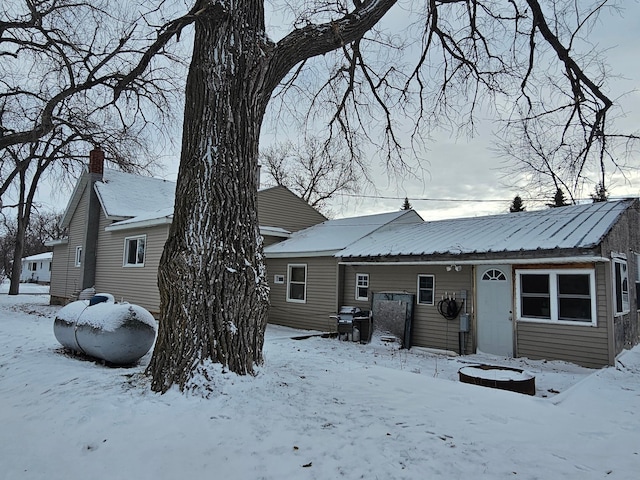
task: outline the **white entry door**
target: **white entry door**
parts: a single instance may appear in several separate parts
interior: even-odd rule
[[[476,300],[477,308],[476,316],[477,322],[477,349],[482,352],[509,357],[513,357],[513,334],[511,266],[503,265],[483,265],[476,268],[477,292]]]

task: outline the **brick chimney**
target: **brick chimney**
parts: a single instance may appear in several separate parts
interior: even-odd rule
[[[97,241],[99,229],[100,211],[100,203],[96,192],[94,186],[97,182],[102,182],[103,178],[104,162],[105,154],[98,146],[89,152],[89,171],[88,180],[90,193],[88,197],[87,211],[88,213],[85,230],[85,241],[82,254],[82,269],[80,275],[80,280],[81,290],[95,286],[96,260]]]
[[[89,156],[89,173],[93,173],[98,174],[102,177],[104,166],[104,161],[105,155],[103,151],[98,147],[97,147],[90,151]]]

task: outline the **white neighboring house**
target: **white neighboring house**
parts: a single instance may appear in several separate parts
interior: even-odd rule
[[[51,265],[53,256],[53,252],[47,252],[43,253],[22,258],[22,262],[20,282],[49,283],[51,276]]]

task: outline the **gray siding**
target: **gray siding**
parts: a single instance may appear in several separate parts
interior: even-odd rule
[[[370,302],[359,302],[355,300],[355,289],[356,273],[369,273],[369,296],[371,300],[373,293],[386,291],[405,292],[417,295],[417,280],[419,274],[434,275],[435,279],[435,285],[434,306],[414,304],[414,315],[412,329],[412,346],[418,346],[459,352],[459,320],[447,320],[438,313],[437,303],[445,293],[455,292],[458,300],[462,290],[466,290],[468,295],[467,304],[467,312],[471,313],[473,304],[472,293],[472,267],[464,266],[462,272],[447,272],[445,266],[367,265],[360,266],[346,265],[344,269],[344,294],[343,303],[349,305],[353,304],[362,308],[371,309]],[[471,347],[471,338],[469,338],[466,347],[468,351]]]
[[[69,251],[68,244],[55,245],[53,248],[53,255],[51,269],[51,273],[50,294],[52,298],[55,297],[62,302],[66,299],[65,284],[65,280],[67,276],[68,259]]]
[[[115,231],[111,232],[105,231],[105,227],[110,223],[101,212],[100,230],[98,240],[98,249],[99,253],[96,268],[96,289],[101,292],[112,293],[117,301],[125,301],[142,306],[157,316],[159,312],[160,300],[157,279],[159,261],[168,235],[169,225],[164,225],[147,228]],[[145,259],[144,267],[124,267],[123,263],[125,243],[125,238],[146,234]]]
[[[608,318],[606,277],[610,264],[598,263],[595,268],[596,282],[596,290],[597,326],[559,325],[545,323],[517,322],[516,333],[516,356],[537,359],[562,360],[593,368],[598,368],[610,363],[609,356],[609,339]]]
[[[307,203],[284,187],[273,187],[258,192],[258,214],[259,224],[263,226],[280,227],[292,232],[300,230],[322,222],[327,219]]]
[[[80,291],[82,276],[82,267],[75,267],[75,257],[76,247],[83,246],[83,256],[82,260],[84,263],[84,251],[86,228],[87,212],[89,189],[88,183],[85,182],[83,190],[79,196],[79,200],[71,217],[68,229],[68,244],[54,247],[54,261],[52,265],[52,279],[50,289],[50,295],[69,300],[74,298]]]
[[[330,319],[330,315],[335,314],[337,310],[336,286],[338,266],[337,260],[331,257],[315,257],[313,258],[272,259],[267,259],[267,273],[270,286],[270,300],[269,323],[283,325],[297,328],[324,331],[335,331],[336,327],[335,320]],[[306,303],[287,302],[287,284],[288,264],[307,264],[307,288]],[[283,284],[274,284],[274,275],[282,275],[286,278]]]
[[[263,236],[263,248],[268,246],[279,242],[285,240],[285,238],[272,236],[266,235],[268,236]]]
[[[628,208],[606,236],[601,247],[601,255],[608,258],[614,253],[623,254],[627,257],[629,288],[630,312],[624,315],[614,316],[613,304],[610,312],[611,326],[613,333],[611,340],[611,350],[610,363],[613,363],[614,357],[624,349],[634,347],[640,340],[640,329],[638,315],[639,306],[637,300],[638,296],[636,280],[639,267],[635,257],[635,253],[640,253],[640,213],[637,199],[631,208]],[[613,287],[610,287],[611,301],[615,302],[613,295]]]

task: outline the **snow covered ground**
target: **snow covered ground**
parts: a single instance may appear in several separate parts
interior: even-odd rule
[[[0,290],[0,479],[105,479],[338,479],[640,479],[640,347],[621,355],[616,367],[595,371],[560,362],[512,360],[481,355],[452,358],[414,349],[406,351],[375,338],[369,346],[316,337],[292,340],[303,332],[269,325],[265,345],[266,363],[255,378],[240,378],[230,374],[217,374],[212,397],[184,396],[173,390],[162,396],[149,392],[148,379],[142,375],[149,355],[133,368],[111,368],[65,355],[51,332],[57,307],[49,306],[44,287],[25,284],[20,296],[6,296],[6,284]],[[536,376],[536,398],[457,382],[457,370],[475,362],[522,367]]]

